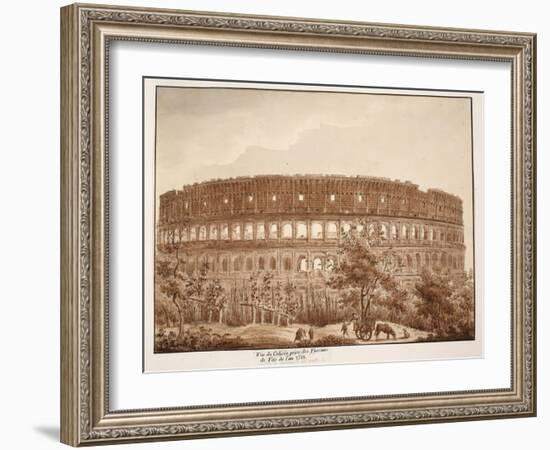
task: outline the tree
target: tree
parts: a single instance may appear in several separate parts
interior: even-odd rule
[[[223,316],[223,312],[225,308],[227,303],[227,299],[225,289],[221,284],[219,279],[211,279],[208,283],[205,289],[204,298],[207,307],[208,315],[208,322],[210,323],[212,320],[212,316],[213,312],[218,312],[218,322],[222,324]]]
[[[282,301],[280,305],[280,310],[281,312],[287,320],[287,326],[291,325],[292,319],[293,321],[298,312],[298,308],[299,304],[296,298],[296,286],[288,279],[283,288],[283,294]]]
[[[406,309],[406,302],[410,294],[405,290],[397,287],[391,290],[385,298],[384,303],[389,312],[389,318],[390,322],[397,322],[400,315],[404,313]]]
[[[181,260],[179,254],[179,249],[176,245],[166,250],[170,253],[175,251],[175,261],[171,261],[167,259],[157,261],[156,268],[160,291],[177,310],[178,322],[178,339],[184,335],[185,313],[193,304],[200,304],[205,305],[208,311],[210,321],[212,311],[217,311],[221,313],[226,304],[225,290],[221,285],[219,280],[211,280],[207,285],[208,279],[208,265],[206,262],[201,264],[196,272],[190,275],[185,274],[184,269],[185,264]]]
[[[330,288],[344,291],[340,300],[341,304],[347,304],[359,310],[361,319],[365,320],[369,315],[371,304],[375,298],[383,292],[395,289],[396,283],[392,275],[398,268],[397,259],[391,248],[384,250],[380,247],[385,239],[385,235],[379,225],[368,228],[364,223],[360,222],[344,234],[340,252],[340,258],[327,283]]]
[[[425,270],[421,272],[421,280],[415,284],[415,289],[420,301],[417,307],[417,311],[422,317],[429,318],[433,325],[434,330],[438,336],[443,336],[447,335],[449,320],[455,310],[451,301],[451,295],[453,291],[451,279],[447,274],[440,272],[430,272]]]
[[[178,315],[178,337],[182,336],[184,331],[184,314],[189,305],[186,300],[185,291],[183,283],[185,280],[185,275],[183,271],[183,265],[179,258],[178,249],[176,249],[175,264],[168,260],[158,260],[156,266],[156,271],[159,282],[160,291],[171,303],[176,308]]]
[[[451,286],[453,290],[450,300],[454,307],[453,322],[448,333],[457,337],[470,338],[474,336],[475,327],[474,292],[473,276],[470,274],[468,275],[455,276],[451,282]]]

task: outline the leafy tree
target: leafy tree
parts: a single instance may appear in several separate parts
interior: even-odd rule
[[[448,333],[457,337],[470,338],[474,336],[475,327],[474,306],[474,287],[473,278],[470,273],[469,275],[454,276],[451,282],[451,286],[453,290],[450,300],[454,308],[454,314],[452,320],[452,324]]]
[[[287,326],[291,325],[292,320],[294,320],[298,313],[299,305],[296,296],[296,288],[295,284],[288,280],[283,287],[283,294],[282,301],[280,305],[280,309],[282,313],[283,313],[287,320]]]
[[[243,303],[243,305],[250,306],[252,307],[252,323],[255,324],[256,320],[257,310],[260,304],[260,293],[258,279],[261,273],[257,273],[253,274],[249,277],[250,285],[250,295],[246,302]]]
[[[386,291],[390,291],[396,288],[396,283],[392,274],[399,269],[396,255],[391,248],[383,250],[381,246],[386,236],[380,226],[371,225],[370,230],[362,221],[352,227],[350,231],[345,233],[341,245],[339,262],[333,270],[327,283],[330,288],[344,291],[340,301],[344,305],[349,305],[359,310],[362,319],[368,318],[372,301]]]
[[[261,287],[260,291],[258,307],[260,310],[260,323],[263,324],[264,322],[265,310],[272,310],[273,295],[271,287],[272,285],[272,281],[274,277],[272,273],[268,272],[265,272],[260,274],[261,283]]]
[[[208,263],[203,263],[192,275],[187,275],[184,270],[185,263],[181,261],[177,245],[167,249],[169,253],[175,252],[175,261],[171,261],[167,259],[157,261],[156,268],[160,291],[177,311],[178,323],[178,339],[184,335],[185,313],[190,309],[191,305],[199,303],[207,307],[210,322],[212,311],[218,311],[221,322],[223,314],[222,312],[227,302],[224,288],[218,280],[208,280]]]
[[[391,290],[385,298],[384,303],[385,307],[389,310],[389,320],[392,322],[398,322],[400,316],[405,312],[406,308],[406,303],[409,297],[409,293],[405,290],[397,287]]]
[[[451,300],[451,296],[453,292],[452,278],[446,274],[441,272],[430,272],[426,270],[422,271],[420,281],[416,283],[415,289],[420,301],[417,307],[417,311],[422,317],[429,318],[432,322],[434,331],[440,336],[446,336],[448,331],[449,323],[449,319],[453,316],[454,310],[454,306]]]
[[[176,259],[175,264],[168,260],[159,260],[156,264],[156,271],[160,286],[160,291],[171,303],[177,311],[179,324],[178,329],[178,337],[182,336],[184,332],[184,318],[185,312],[189,305],[187,301],[184,287],[185,275],[183,271],[183,265],[179,257],[178,252],[176,248]]]
[[[213,312],[218,312],[218,320],[221,324],[223,320],[223,312],[227,304],[227,298],[226,293],[224,288],[221,284],[219,279],[211,279],[208,283],[205,289],[204,298],[205,302],[207,306],[208,314],[208,322],[212,322],[212,316]]]

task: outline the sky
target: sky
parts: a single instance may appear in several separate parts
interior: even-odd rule
[[[180,189],[183,185],[212,179],[261,174],[327,174],[375,176],[414,182],[420,189],[437,188],[459,196],[463,201],[466,254],[465,261],[466,269],[473,266],[473,233],[470,99],[454,97],[360,93],[197,87],[158,87],[157,92],[156,155],[156,196],[171,189]]]

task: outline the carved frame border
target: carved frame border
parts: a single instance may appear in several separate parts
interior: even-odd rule
[[[61,441],[74,446],[133,441],[317,430],[325,429],[529,416],[536,415],[536,266],[536,167],[535,154],[536,38],[534,34],[316,20],[75,4],[61,9],[61,241]],[[106,194],[108,158],[108,120],[107,99],[109,43],[112,39],[264,48],[413,56],[417,57],[509,61],[512,66],[512,248],[512,385],[510,389],[440,393],[430,393],[380,397],[280,402],[188,408],[130,411],[110,411],[108,393],[108,302],[106,291],[108,284],[107,255],[108,198]]]

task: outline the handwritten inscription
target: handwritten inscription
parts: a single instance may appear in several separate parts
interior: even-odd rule
[[[320,356],[324,353],[328,352],[328,348],[301,348],[299,349],[290,349],[257,351],[255,354],[258,362],[265,365],[270,364],[295,364],[318,361]]]

